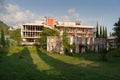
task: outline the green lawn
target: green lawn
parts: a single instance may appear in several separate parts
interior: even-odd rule
[[[109,61],[105,62],[100,59],[101,57],[101,55],[96,53],[90,53],[74,55],[73,56],[61,55],[53,53],[48,53],[45,51],[44,50],[33,47],[13,47],[15,48],[5,49],[6,50],[0,49],[0,80],[120,80],[120,54],[118,54],[115,52],[109,52],[108,56],[108,60]]]

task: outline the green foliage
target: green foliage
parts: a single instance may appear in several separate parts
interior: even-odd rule
[[[120,19],[119,17],[119,21],[114,24],[115,27],[114,28],[115,34],[114,32],[115,36],[117,36],[117,46],[120,47]]]
[[[69,53],[70,49],[70,45],[68,41],[68,33],[66,32],[67,30],[65,27],[63,32],[62,39],[62,44],[64,47],[64,49],[65,53]]]
[[[10,37],[12,39],[16,41],[18,41],[16,42],[20,44],[21,40],[21,30],[19,29],[15,29],[17,30],[9,31]]]
[[[5,42],[5,37],[4,32],[5,31],[1,30],[1,35],[0,42],[2,47],[5,47],[6,43]]]
[[[6,45],[6,47],[10,47],[10,39],[6,39],[5,41]]]
[[[105,30],[103,25],[103,38],[105,38]]]
[[[98,23],[97,21],[96,30],[96,37],[99,38],[99,28]]]
[[[0,21],[0,31],[3,30],[4,32],[4,34],[9,34],[8,29],[9,29],[8,24],[7,26],[4,22]]]
[[[0,32],[1,30],[0,35],[0,43],[2,47],[8,46],[8,44],[9,40],[5,40],[5,35],[8,35],[9,33],[8,28],[9,30],[8,24],[7,26],[4,22],[0,21]]]
[[[63,32],[62,39],[62,43],[61,44],[63,45],[65,54],[70,54],[71,53],[70,51],[72,48],[72,51],[75,47],[75,45],[74,44],[70,45],[69,42],[69,37],[67,31],[67,29],[65,27]]]
[[[101,25],[99,29],[98,23],[97,21],[96,30],[96,38],[107,38],[108,34],[107,33],[107,27],[102,26]]]
[[[102,26],[100,26],[100,38],[104,37],[103,36]]]
[[[37,38],[36,43],[39,42],[41,47],[44,48],[46,48],[47,44],[47,36],[40,36],[42,37],[38,39]]]
[[[59,32],[56,30],[55,29],[43,28],[43,30],[40,34],[40,38],[35,41],[38,42],[39,42],[41,47],[44,48],[46,48],[47,44],[47,36],[59,36]]]
[[[106,48],[100,50],[101,56],[101,60],[104,61],[108,61],[108,54],[107,56],[108,52]]]
[[[109,35],[112,36],[112,33],[110,31]]]
[[[39,34],[42,36],[59,36],[59,32],[58,31],[54,29],[44,28],[42,33]]]
[[[104,31],[105,36],[103,37],[107,38],[108,37],[107,28],[106,26],[105,29],[105,33]]]
[[[103,25],[103,29],[102,33],[103,31],[102,35],[103,33],[103,38],[107,38],[108,36],[107,31],[107,27],[104,27]]]
[[[12,39],[9,39],[9,47],[17,46],[18,44],[18,42]]]

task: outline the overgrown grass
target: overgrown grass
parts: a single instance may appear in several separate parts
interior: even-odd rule
[[[120,80],[120,54],[115,51],[112,52],[112,51],[107,54],[108,59],[109,60],[105,62],[100,59],[101,58],[101,54],[93,53],[89,53],[74,55],[72,56],[55,54],[46,52],[45,50],[36,48],[37,47],[12,47],[14,48],[6,49],[0,49],[0,80],[108,80]]]

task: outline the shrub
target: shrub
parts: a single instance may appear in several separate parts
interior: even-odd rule
[[[108,61],[108,57],[107,54],[108,52],[106,48],[100,50],[101,56],[102,61]]]

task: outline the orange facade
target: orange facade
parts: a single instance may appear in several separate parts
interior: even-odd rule
[[[52,28],[54,28],[54,19],[52,18],[47,18],[47,25],[51,27]]]

